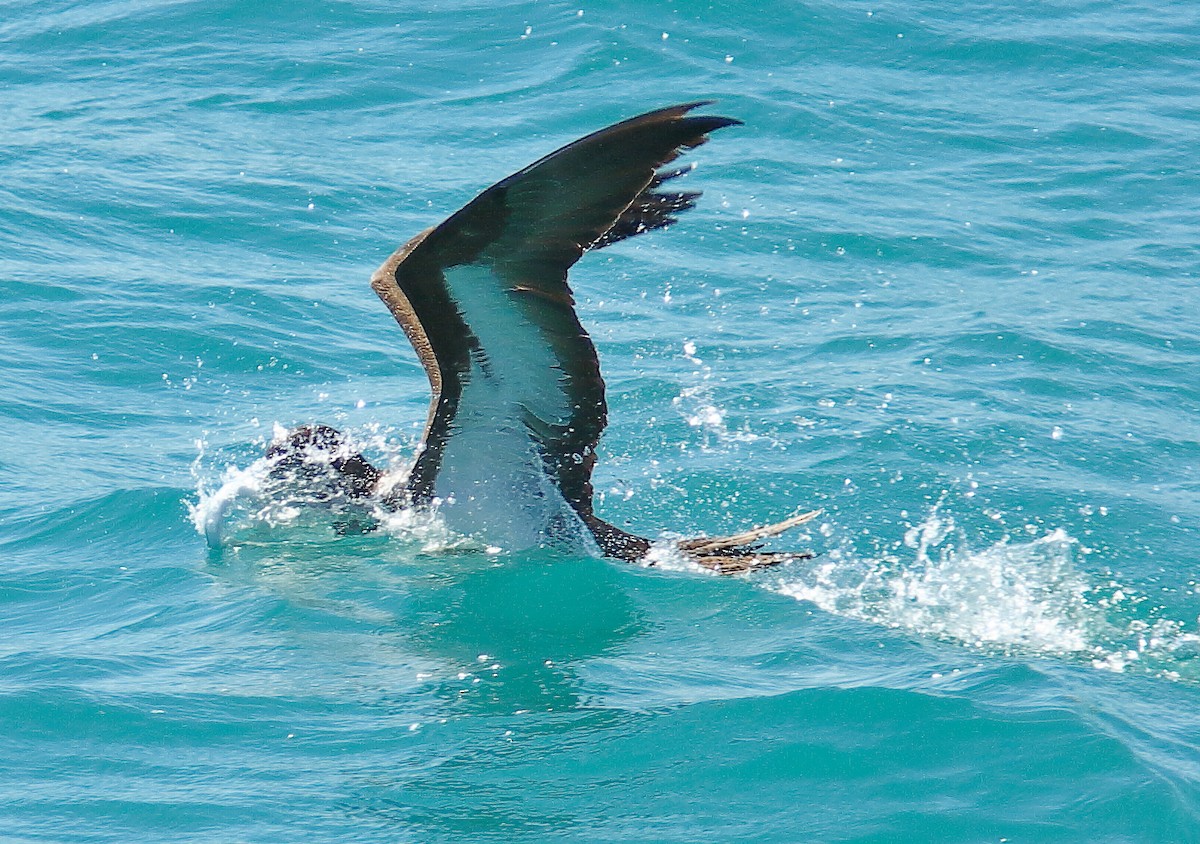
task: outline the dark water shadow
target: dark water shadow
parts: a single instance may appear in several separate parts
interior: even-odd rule
[[[320,649],[323,634],[352,630],[409,664],[422,666],[423,686],[437,715],[562,711],[580,705],[578,667],[594,658],[613,652],[648,628],[616,564],[606,560],[541,551],[504,556],[475,552],[426,554],[404,543],[369,535],[255,545],[209,553],[207,571],[230,588],[260,590],[283,604],[271,612],[270,625],[286,636],[291,627],[295,640]],[[393,695],[385,688],[378,689],[376,703],[408,701],[414,689],[407,684]]]

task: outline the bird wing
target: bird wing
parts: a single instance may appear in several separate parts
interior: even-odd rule
[[[404,491],[416,504],[450,496],[461,499],[517,487],[534,485],[533,498],[558,492],[578,515],[591,517],[594,451],[606,421],[605,393],[595,348],[577,317],[566,273],[585,251],[674,222],[674,215],[692,206],[697,193],[663,190],[663,183],[686,171],[660,169],[684,152],[705,142],[709,132],[741,122],[729,118],[688,114],[703,103],[691,103],[650,112],[600,130],[557,150],[491,187],[439,225],[418,235],[389,258],[372,277],[372,285],[404,330],[428,373],[433,395],[421,449]]]

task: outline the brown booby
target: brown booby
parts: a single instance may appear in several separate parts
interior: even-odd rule
[[[652,542],[604,521],[594,512],[592,477],[597,445],[607,420],[605,390],[594,345],[578,319],[566,273],[584,253],[676,222],[676,215],[693,207],[700,192],[677,190],[667,184],[690,170],[665,168],[681,154],[706,142],[710,132],[742,123],[732,118],[690,114],[707,102],[694,102],[653,111],[594,132],[544,157],[489,188],[443,222],[423,231],[399,249],[374,273],[370,283],[405,332],[430,380],[432,399],[418,455],[407,477],[393,485],[328,426],[301,427],[267,453],[281,468],[309,464],[321,456],[345,495],[357,499],[373,497],[389,507],[436,507],[449,527],[512,550],[546,544],[595,545],[604,555],[634,562],[645,559]],[[686,539],[673,543],[684,555],[719,573],[736,573],[812,555],[760,551],[760,541],[816,517],[816,510],[727,537]]]

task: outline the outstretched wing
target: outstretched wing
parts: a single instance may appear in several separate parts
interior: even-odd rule
[[[575,141],[489,188],[443,223],[422,233],[396,252],[373,276],[372,285],[406,332],[429,375],[433,396],[422,447],[405,490],[416,503],[451,496],[460,500],[478,495],[515,495],[514,486],[535,497],[557,493],[581,516],[591,515],[593,453],[607,419],[604,389],[595,348],[577,318],[566,272],[585,251],[674,222],[674,215],[692,206],[697,194],[664,189],[663,183],[685,171],[660,169],[684,151],[704,143],[709,132],[741,122],[726,117],[689,115],[701,102],[654,111],[614,125]]]

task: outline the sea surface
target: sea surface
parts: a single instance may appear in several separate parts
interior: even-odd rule
[[[0,1],[0,840],[7,842],[1195,842],[1200,827],[1200,4],[1180,2],[606,2]],[[424,516],[404,513],[365,535],[339,535],[322,509],[263,498],[260,457],[279,429],[313,421],[339,425],[377,462],[402,467],[424,425],[429,386],[410,346],[366,282],[392,250],[496,181],[577,136],[652,108],[699,99],[744,122],[691,154],[687,187],[705,194],[677,225],[588,255],[571,273],[582,319],[599,349],[612,412],[595,477],[602,516],[654,537],[732,532],[814,507],[822,516],[775,544],[817,554],[744,579],[543,551],[483,550]]]

